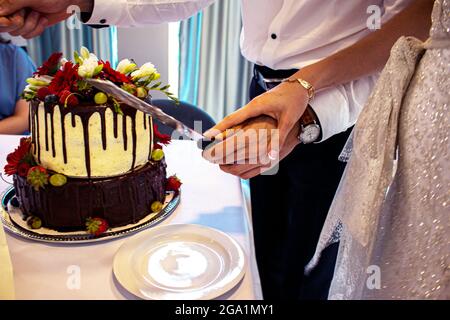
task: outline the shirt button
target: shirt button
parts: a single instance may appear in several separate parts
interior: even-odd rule
[[[275,40],[276,38],[277,40],[277,36],[274,32],[272,35],[271,33],[271,38]]]
[[[105,24],[106,23],[106,19],[101,19],[100,22],[101,24]]]

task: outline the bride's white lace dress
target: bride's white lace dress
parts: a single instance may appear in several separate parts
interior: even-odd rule
[[[450,142],[449,138],[450,76],[450,0],[439,0],[435,2],[430,40],[424,43],[412,38],[401,38],[392,49],[391,57],[382,73],[375,89],[360,117],[354,132],[352,154],[324,227],[315,257],[306,270],[308,272],[318,260],[324,247],[340,238],[340,249],[334,277],[330,290],[330,299],[450,299],[450,266],[449,262],[450,242]]]

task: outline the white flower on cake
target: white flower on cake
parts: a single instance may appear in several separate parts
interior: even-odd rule
[[[60,67],[61,71],[62,70],[64,65],[65,65],[66,61],[67,62],[69,61],[65,58],[61,58],[60,63],[59,61]]]
[[[84,59],[88,59],[90,57],[90,53],[88,49],[86,47],[82,46],[80,49],[80,53],[82,58]]]
[[[97,56],[92,53],[89,53],[88,49],[84,47],[82,47],[80,51],[81,51],[81,60],[79,64],[78,73],[80,77],[85,78],[91,78],[96,75],[100,73],[103,67],[103,65],[99,63]]]
[[[55,53],[35,72],[33,77],[27,80],[29,85],[24,90],[23,97],[27,100],[37,99],[44,101],[47,96],[52,96],[46,100],[57,101],[64,107],[77,105],[80,97],[83,101],[92,101],[99,104],[99,102],[113,104],[115,112],[120,113],[119,102],[113,97],[109,95],[102,96],[102,99],[95,99],[97,92],[83,79],[97,78],[111,81],[123,89],[140,98],[144,99],[149,95],[149,91],[160,91],[167,95],[168,97],[178,103],[178,99],[169,91],[170,86],[162,84],[159,80],[161,76],[153,64],[148,62],[138,67],[134,61],[130,59],[122,59],[114,70],[109,61],[100,60],[96,55],[92,53],[85,47],[81,47],[80,52],[74,51],[74,63],[62,57],[62,53]]]
[[[80,77],[85,78],[91,78],[101,72],[103,65],[99,64],[97,59],[96,57],[94,58],[89,58],[83,61],[83,64],[79,66],[78,73]]]
[[[48,86],[49,84],[51,82],[43,78],[28,78],[26,81],[32,86],[37,87]]]
[[[24,89],[24,95],[34,95],[40,88],[48,86],[53,78],[52,77],[44,76],[41,76],[33,78],[29,78],[26,80],[28,84]]]
[[[156,75],[157,71],[155,67],[152,63],[148,62],[143,65],[137,70],[131,73],[131,76],[134,81],[138,80],[141,81],[145,81],[149,79],[152,75]]]
[[[136,70],[137,69],[137,65],[132,61],[128,59],[122,59],[117,66],[116,71],[120,72],[124,74],[127,74]]]

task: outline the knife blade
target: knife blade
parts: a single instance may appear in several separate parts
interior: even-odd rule
[[[210,145],[212,141],[184,124],[180,121],[165,113],[159,108],[147,102],[140,99],[119,87],[109,80],[95,79],[85,79],[85,81],[103,92],[109,94],[120,101],[138,110],[150,115],[164,124],[174,129],[179,133],[198,143],[199,148],[204,150]]]

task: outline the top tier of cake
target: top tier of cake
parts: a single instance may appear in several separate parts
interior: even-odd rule
[[[70,177],[86,178],[107,177],[120,175],[147,163],[152,152],[153,130],[151,117],[126,105],[120,105],[123,115],[116,112],[111,107],[104,105],[81,105],[69,108],[65,108],[58,105],[46,105],[38,101],[32,101],[30,108],[30,119],[33,154],[37,162],[46,168]]]
[[[35,161],[29,161],[34,167],[36,163],[44,169],[75,178],[104,178],[122,175],[147,163],[151,157],[153,145],[153,126],[151,117],[129,106],[120,103],[120,101],[90,85],[87,79],[101,79],[109,82],[141,99],[151,98],[150,92],[155,90],[165,93],[171,100],[178,101],[168,90],[170,86],[161,83],[159,74],[153,64],[146,63],[139,67],[133,60],[123,59],[114,69],[108,61],[100,60],[86,48],[82,47],[79,53],[74,51],[74,63],[62,57],[62,53],[53,53],[31,77],[27,79],[28,84],[22,95],[30,104],[31,151]],[[13,167],[8,172],[14,172],[18,169]],[[35,178],[38,183],[40,178],[38,173]]]

